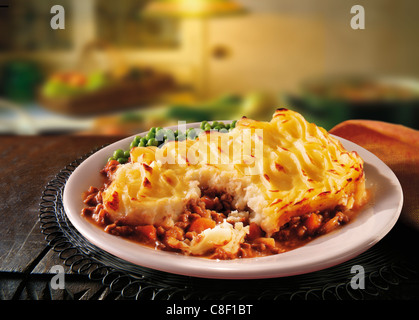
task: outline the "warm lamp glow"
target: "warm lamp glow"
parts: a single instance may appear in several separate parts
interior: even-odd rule
[[[225,0],[158,0],[156,1],[152,1],[145,9],[142,13],[146,15],[163,16],[188,17],[202,17],[224,15],[240,13],[244,11],[243,7],[233,1]]]
[[[198,28],[201,32],[201,34],[198,40],[200,44],[201,49],[197,52],[195,56],[200,58],[200,68],[196,69],[197,77],[197,81],[195,81],[196,90],[201,97],[204,97],[207,93],[207,83],[209,63],[209,56],[207,48],[208,42],[208,27],[207,18],[218,17],[243,13],[245,13],[244,8],[240,5],[231,0],[156,0],[150,2],[140,14],[144,16],[155,17],[195,18],[200,21]]]

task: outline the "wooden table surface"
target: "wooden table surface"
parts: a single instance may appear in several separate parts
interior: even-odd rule
[[[92,137],[63,135],[59,136],[0,136],[0,152],[3,165],[0,169],[0,186],[2,193],[0,207],[0,280],[2,284],[0,288],[0,299],[68,299],[73,295],[77,298],[91,298],[90,295],[99,293],[95,290],[79,290],[78,282],[86,282],[84,277],[73,279],[73,289],[70,285],[67,290],[49,290],[47,279],[51,279],[51,267],[55,265],[63,265],[62,261],[54,251],[49,247],[41,232],[39,218],[39,205],[43,190],[48,182],[62,169],[71,162],[98,147],[118,140],[122,137],[110,137],[102,136]]]
[[[32,300],[45,299],[49,300],[78,299],[118,299],[118,294],[102,283],[93,281],[82,275],[71,272],[58,255],[47,243],[40,229],[39,212],[39,205],[42,192],[49,181],[68,164],[98,147],[118,140],[123,137],[57,135],[59,136],[0,136],[0,152],[1,156],[0,177],[1,202],[0,211],[0,300],[21,299]],[[419,299],[419,267],[417,247],[419,232],[411,229],[398,222],[393,230],[380,242],[386,252],[393,250],[409,263],[411,273],[389,288],[381,291],[387,297],[397,297],[403,299]],[[50,282],[52,275],[51,268],[56,265],[64,266],[66,271],[66,290],[51,290]]]

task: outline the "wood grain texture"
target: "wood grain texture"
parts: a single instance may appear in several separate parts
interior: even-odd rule
[[[107,137],[99,136],[95,137],[77,136],[0,136],[0,156],[3,164],[0,168],[0,188],[1,192],[0,211],[0,272],[31,272],[28,269],[44,250],[46,243],[40,231],[40,226],[38,221],[40,197],[45,186],[59,171],[74,160],[96,148],[119,140],[122,137]]]

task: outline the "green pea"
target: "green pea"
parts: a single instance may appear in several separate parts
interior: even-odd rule
[[[158,141],[164,141],[166,134],[166,130],[165,130],[162,128],[160,128],[160,129],[156,131],[155,138]]]
[[[209,123],[206,121],[202,121],[200,125],[200,128],[204,130],[206,125]]]
[[[187,135],[187,139],[192,140],[194,140],[195,139],[197,135],[194,129],[193,128],[189,128],[191,129],[188,129],[187,133],[186,137]]]
[[[144,137],[140,139],[140,143],[139,144],[140,147],[145,147],[147,145],[148,139]]]
[[[210,131],[212,129],[210,124],[208,123],[207,122],[204,128],[205,131]]]
[[[225,127],[228,131],[229,130],[231,126],[230,124],[226,124]]]
[[[234,128],[235,128],[237,121],[238,120],[234,120],[231,124],[231,127]]]
[[[176,137],[175,133],[171,130],[166,130],[165,136],[165,140],[170,141],[174,141]]]
[[[120,164],[124,164],[128,161],[127,158],[123,157],[118,158],[117,160]]]
[[[152,138],[148,140],[147,145],[148,146],[158,146],[159,144],[159,142],[154,138]]]
[[[212,124],[212,128],[214,128],[219,125],[219,122],[218,121],[214,121]]]
[[[116,159],[120,158],[124,156],[124,151],[122,149],[118,149],[114,151],[113,156]]]
[[[113,160],[117,160],[113,157],[109,157],[107,161],[108,162]]]
[[[156,128],[157,127],[152,127],[149,132],[151,132],[155,133],[157,131]]]
[[[219,122],[219,126],[222,128],[225,128],[225,124],[223,122]]]
[[[155,131],[150,131],[150,133],[149,131],[145,137],[146,139],[150,140],[151,138],[155,138]]]
[[[134,147],[138,146],[138,142],[140,141],[136,141],[135,137],[131,142],[130,145],[129,149],[130,147],[130,149]]]
[[[180,132],[177,137],[178,142],[179,141],[183,141],[186,140],[186,137],[184,133]]]
[[[129,158],[130,156],[130,151],[124,151],[124,156],[125,158]]]

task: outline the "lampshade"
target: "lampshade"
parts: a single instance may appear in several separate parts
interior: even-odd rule
[[[236,2],[228,0],[156,0],[150,2],[141,14],[149,16],[170,16],[183,18],[192,17],[198,17],[200,18],[226,15],[242,13],[244,12],[244,8]]]

